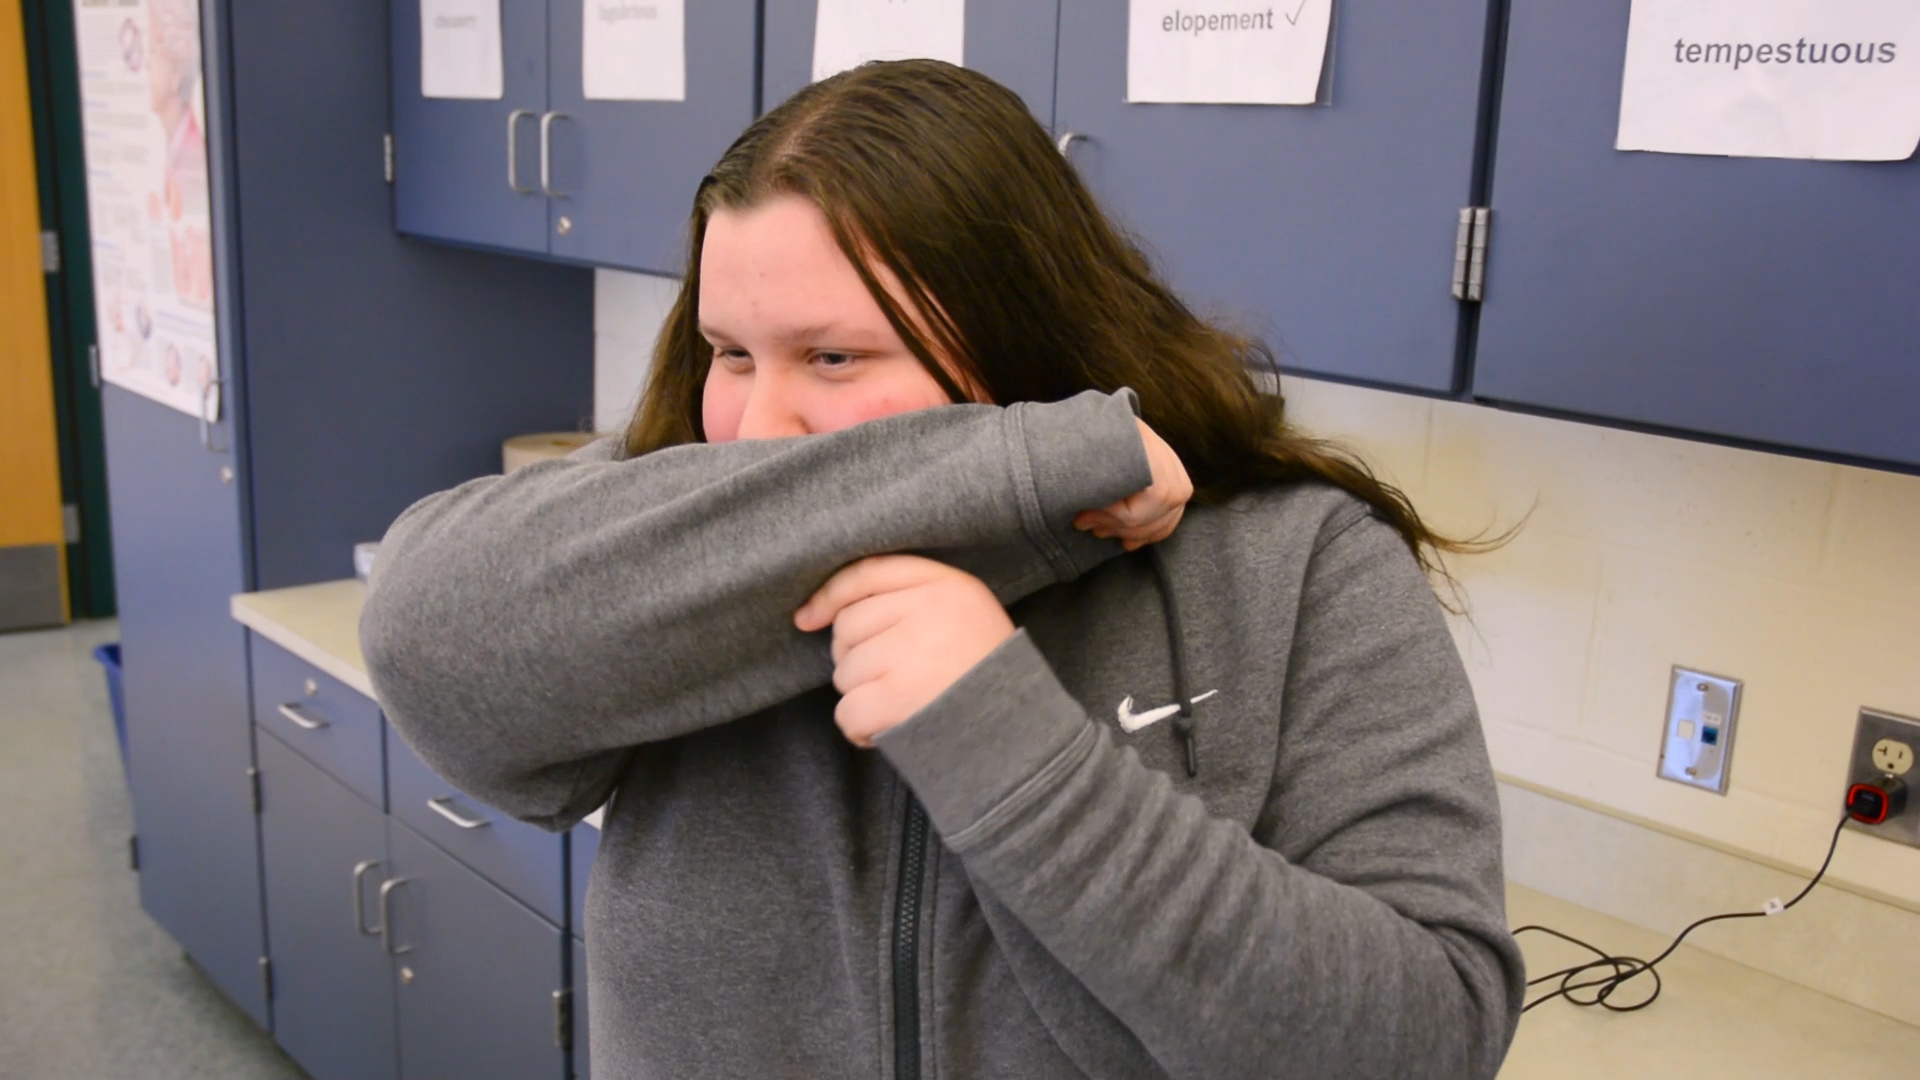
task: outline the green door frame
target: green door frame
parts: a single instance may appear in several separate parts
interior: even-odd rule
[[[46,288],[63,502],[68,506],[68,587],[73,617],[106,617],[116,613],[100,394],[91,357],[96,338],[84,151],[72,0],[22,0],[42,228],[57,236],[58,268],[47,273]]]

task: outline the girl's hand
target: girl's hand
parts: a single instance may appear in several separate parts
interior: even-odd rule
[[[1074,517],[1074,526],[1099,537],[1120,539],[1125,550],[1130,551],[1165,539],[1174,531],[1194,490],[1185,468],[1172,448],[1143,422],[1136,419],[1151,469],[1152,481],[1148,487],[1104,508],[1084,511]]]
[[[855,746],[870,747],[873,739],[924,708],[1016,631],[1007,613],[986,585],[969,574],[926,558],[895,554],[860,559],[837,572],[794,614],[796,627],[809,632],[832,626],[833,685],[843,695],[834,714],[840,729]]]

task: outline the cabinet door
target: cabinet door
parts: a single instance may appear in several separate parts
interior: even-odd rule
[[[966,67],[984,73],[1019,94],[1042,125],[1052,125],[1054,106],[1054,69],[1059,0],[966,0],[963,59]],[[817,0],[767,0],[762,75],[763,110],[770,110],[811,82]]]
[[[1459,210],[1470,203],[1489,11],[1487,0],[1398,0],[1375,4],[1335,4],[1329,105],[1303,106],[1128,104],[1127,97],[1128,5],[1107,0],[1061,0],[1056,130],[1085,136],[1071,147],[1072,160],[1111,213],[1142,237],[1176,290],[1200,311],[1265,337],[1289,370],[1436,391],[1454,388],[1461,307],[1450,293]]]
[[[540,192],[538,127],[546,105],[546,0],[499,0],[504,71],[501,100],[427,99],[422,93],[421,0],[394,0],[392,7],[392,117],[395,155],[394,214],[397,231],[424,237],[541,254],[547,252],[547,200]]]
[[[1853,163],[1747,159],[1615,151],[1629,6],[1626,0],[1526,0],[1512,4],[1492,187],[1493,224],[1472,388],[1477,396],[1554,410],[1902,464],[1920,466],[1920,304],[1913,303],[1920,268],[1920,161]]]
[[[465,797],[433,772],[390,728],[387,735],[389,813],[467,866],[533,909],[549,922],[560,923],[565,919],[565,838],[512,818],[503,812]]]
[[[590,1080],[590,1042],[589,1003],[586,952],[583,942],[577,937],[569,937],[572,963],[572,998],[573,1008],[572,1047],[573,1073],[576,1080]]]
[[[550,200],[550,250],[556,255],[597,264],[665,274],[682,273],[686,254],[685,230],[698,182],[754,117],[757,3],[753,0],[703,0],[685,5],[686,99],[678,102],[585,100],[582,76],[583,5],[575,0],[558,0],[550,5],[550,51],[551,166],[557,195]]]
[[[397,1075],[393,974],[377,932],[377,892],[386,874],[385,822],[379,810],[263,731],[257,740],[262,789],[261,827],[270,952],[275,980],[275,1040],[315,1080],[379,1080]]]
[[[249,774],[253,765],[244,629],[229,615],[229,597],[245,588],[234,454],[203,449],[196,419],[110,384],[102,397],[125,687],[129,782],[139,847],[141,904],[227,996],[263,1028],[270,1024],[261,966],[265,951],[258,841]],[[213,426],[217,446],[232,446],[232,424],[225,420]]]
[[[407,1080],[460,1077],[464,1080],[563,1078],[568,1064],[559,1036],[555,994],[566,986],[562,969],[565,944],[560,930],[392,818],[387,819],[392,872],[399,879],[388,914],[395,940],[401,1074]]]

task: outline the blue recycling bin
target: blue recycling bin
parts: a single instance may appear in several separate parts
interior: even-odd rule
[[[111,706],[113,720],[119,743],[124,772],[127,766],[127,735],[123,683],[123,673],[120,644],[116,642],[99,645],[91,653],[104,669]]]

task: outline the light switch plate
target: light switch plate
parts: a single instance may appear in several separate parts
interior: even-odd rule
[[[1677,666],[1673,668],[1658,771],[1660,777],[1721,794],[1726,792],[1742,681]]]

